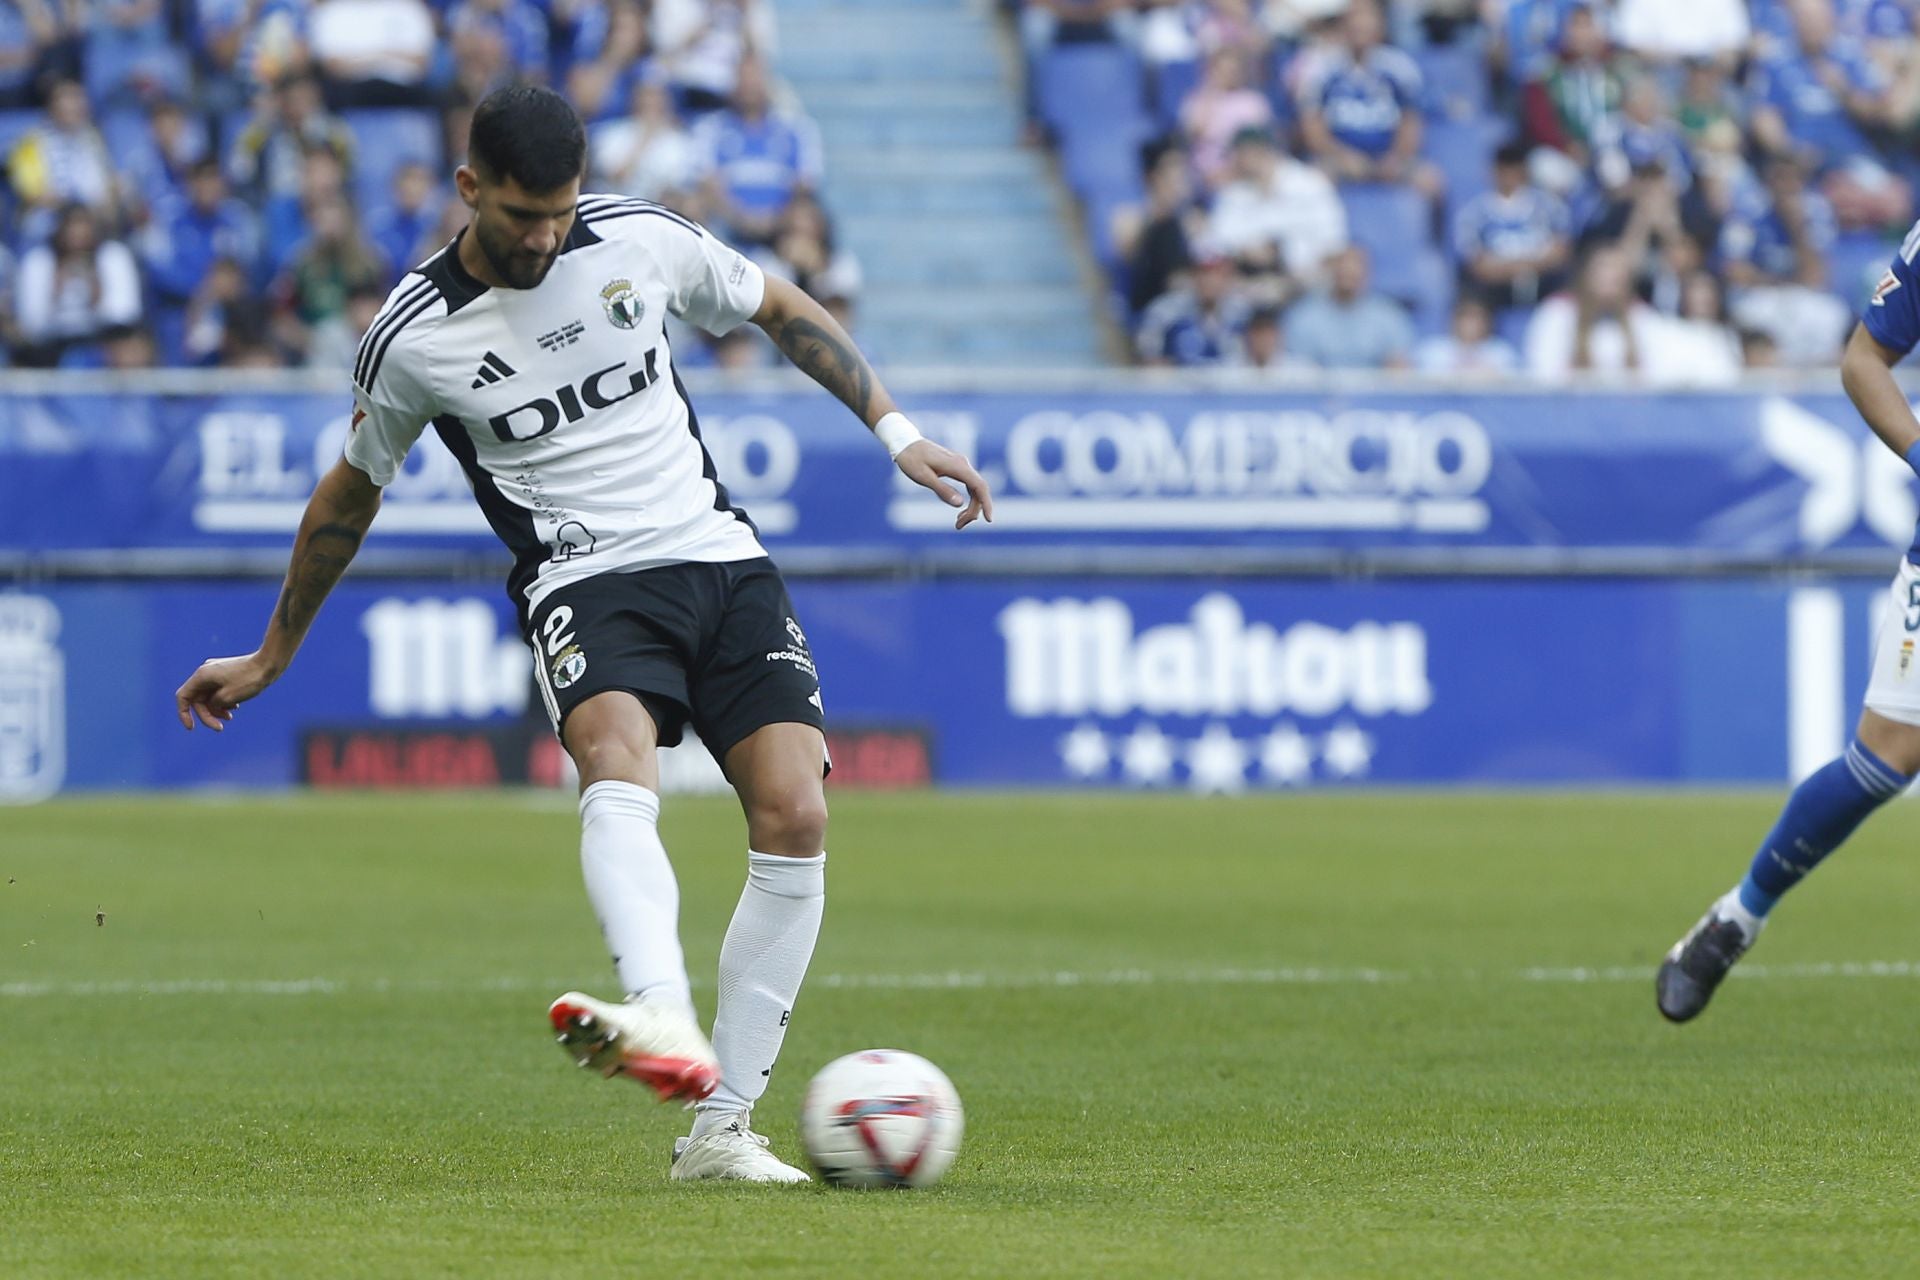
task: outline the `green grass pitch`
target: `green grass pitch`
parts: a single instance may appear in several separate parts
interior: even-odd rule
[[[837,796],[826,929],[760,1124],[792,1156],[796,1099],[810,1071],[840,1053],[878,1044],[923,1052],[950,1072],[968,1107],[968,1144],[945,1183],[918,1193],[670,1185],[666,1154],[685,1117],[567,1065],[544,1027],[544,1004],[566,984],[610,994],[610,973],[578,879],[573,811],[561,799],[508,795],[257,800],[91,799],[0,813],[0,1276],[693,1276],[1895,1277],[1920,1273],[1920,884],[1912,851],[1920,810],[1896,805],[1781,909],[1767,939],[1700,1022],[1673,1029],[1654,1014],[1649,977],[1657,956],[1734,875],[1778,803],[1766,795],[1350,794],[1208,802],[1179,797]],[[706,1014],[720,935],[743,876],[743,832],[730,802],[673,799],[664,824],[684,885],[683,932]]]

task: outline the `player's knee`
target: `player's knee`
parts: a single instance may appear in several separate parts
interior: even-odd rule
[[[769,794],[756,797],[747,812],[752,847],[760,852],[810,858],[824,850],[828,816],[824,795],[817,786],[776,789]]]
[[[618,780],[657,789],[657,769],[652,745],[617,733],[582,735],[568,745],[583,787],[601,781]]]

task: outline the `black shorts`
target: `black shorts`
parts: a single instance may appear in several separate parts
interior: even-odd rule
[[[655,721],[661,746],[677,745],[689,723],[717,760],[757,729],[773,723],[799,722],[825,728],[817,671],[782,578],[770,558],[734,562],[681,564],[600,575],[556,589],[531,611],[528,640],[535,652],[536,681],[557,734],[574,706],[609,689],[629,691],[641,700]]]

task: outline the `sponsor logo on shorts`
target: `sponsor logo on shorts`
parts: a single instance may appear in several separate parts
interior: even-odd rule
[[[1915,651],[1915,642],[1912,638],[1902,642],[1898,665],[1898,673],[1900,678],[1905,679],[1912,663]]]
[[[564,690],[575,684],[587,671],[587,658],[579,645],[571,644],[562,649],[553,659],[550,670],[553,687],[557,690]]]
[[[769,651],[765,656],[768,662],[786,661],[792,663],[818,682],[817,670],[808,650],[805,636],[796,620],[790,616],[784,621],[791,643],[787,648]]]

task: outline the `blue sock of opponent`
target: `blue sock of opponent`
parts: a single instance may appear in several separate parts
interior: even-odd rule
[[[1763,919],[1779,899],[1832,851],[1838,848],[1875,809],[1904,790],[1912,780],[1886,763],[1855,739],[1844,754],[1807,778],[1792,794],[1777,823],[1762,844],[1738,890],[1739,903],[1755,916]]]

